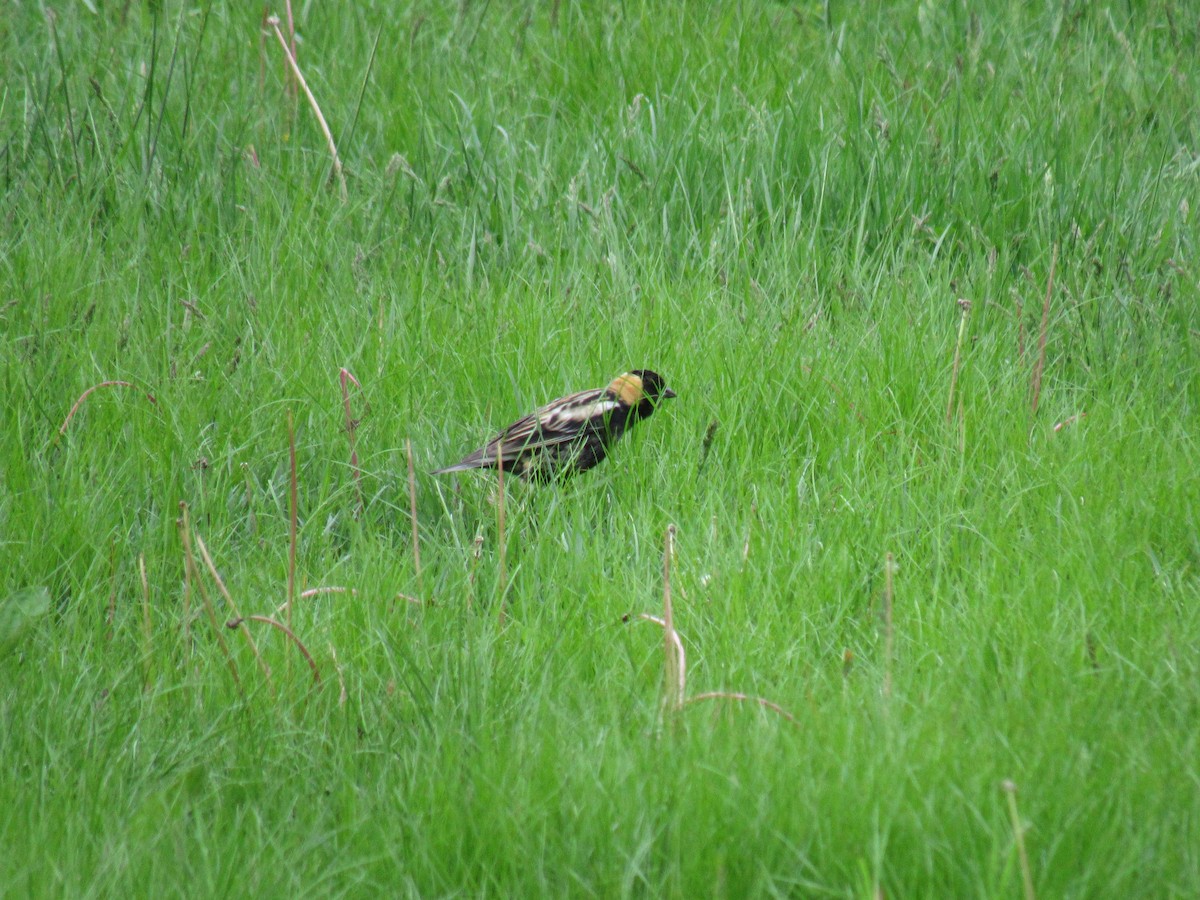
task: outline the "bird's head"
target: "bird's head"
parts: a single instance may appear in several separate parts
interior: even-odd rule
[[[662,400],[676,398],[676,393],[667,386],[659,374],[651,370],[634,370],[616,377],[608,388],[608,392],[636,411],[638,418],[644,418],[652,414]]]

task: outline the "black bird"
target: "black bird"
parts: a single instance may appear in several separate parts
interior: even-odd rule
[[[579,392],[557,399],[525,416],[506,428],[484,447],[472,453],[456,464],[436,470],[433,474],[498,467],[539,483],[544,483],[590,469],[604,459],[609,449],[632,424],[651,415],[662,400],[677,396],[657,373],[650,370],[635,370],[616,377],[607,387]]]

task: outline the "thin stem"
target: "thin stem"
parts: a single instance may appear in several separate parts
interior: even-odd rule
[[[408,471],[408,480],[412,537],[412,545],[415,570],[419,594],[423,595],[422,571],[421,566],[419,542],[419,534],[416,499],[415,476],[411,443],[411,439],[406,439],[406,451]]]
[[[1030,865],[1024,838],[1024,828],[1021,822],[1016,798],[1017,788],[1015,782],[1006,779],[1001,785],[1007,796],[1007,804],[1012,828],[1017,847],[1025,900],[1036,900]]]
[[[496,484],[496,541],[500,548],[500,583],[498,587],[500,594],[500,623],[503,627],[507,614],[504,608],[508,574],[505,563],[504,516],[504,464],[500,457],[500,449],[496,448],[496,470],[498,477]]]
[[[361,476],[356,449],[356,428],[359,423],[352,415],[349,392],[349,383],[353,382],[361,391],[361,384],[344,366],[340,371],[339,377],[343,400],[344,418],[350,450],[350,462],[355,489],[357,502],[354,518],[360,518],[364,510],[364,501],[361,483]]]
[[[960,320],[952,370],[952,377],[946,411],[946,422],[950,423],[953,413],[955,392],[958,378],[963,344],[964,340],[966,324],[971,305],[970,301],[960,298],[957,302],[961,310]]]
[[[1032,390],[1031,415],[1036,416],[1038,408],[1044,368],[1046,343],[1050,305],[1053,288],[1059,249],[1057,242],[1053,247],[1052,258],[1043,307],[1038,344],[1038,358],[1036,362],[1032,378]]]
[[[84,401],[96,390],[106,387],[119,387],[136,388],[131,382],[119,380],[111,380],[94,385],[85,390],[75,402],[59,429],[58,435],[64,435],[73,417]],[[147,399],[153,404],[158,404],[153,394],[146,392]]]
[[[197,549],[217,587],[235,617],[240,619],[240,613],[234,600],[217,570],[203,540],[197,532],[194,536]],[[273,693],[274,689],[271,679],[271,671],[261,654],[253,637],[248,630],[244,632],[248,644]]]
[[[181,516],[178,523],[185,555],[185,565],[188,575],[189,581],[195,583],[203,601],[205,609],[215,633],[217,641],[226,660],[235,684],[241,693],[242,687],[235,660],[223,635],[212,604],[196,565],[191,539],[191,529],[186,501],[180,501]]]
[[[226,627],[232,629],[244,626],[245,622],[250,621],[266,624],[279,630],[292,640],[307,662],[313,674],[315,685],[319,686],[321,682],[320,672],[313,658],[303,643],[288,626],[272,618],[259,615],[252,615],[242,618],[234,618],[226,622]]]
[[[682,708],[686,691],[686,672],[683,648],[674,626],[671,587],[671,565],[674,554],[676,527],[673,523],[667,526],[664,542],[663,577],[663,594],[664,614],[663,618],[665,667],[664,676],[664,707],[672,713]]]
[[[340,197],[343,202],[348,201],[348,192],[341,162],[333,136],[318,104],[306,81],[286,40],[279,27],[280,21],[275,15],[267,18],[284,52],[288,63],[315,114],[320,128],[327,141],[328,148],[332,158],[333,170],[338,180]]]
[[[292,627],[292,611],[295,594],[295,581],[297,538],[297,513],[298,499],[294,425],[292,412],[288,409],[289,464],[289,553],[286,620],[288,629]]]
[[[883,691],[884,697],[890,697],[892,692],[892,676],[894,645],[893,612],[894,588],[893,580],[894,566],[894,555],[889,552],[886,556],[885,567],[884,621],[885,633],[885,665]]]

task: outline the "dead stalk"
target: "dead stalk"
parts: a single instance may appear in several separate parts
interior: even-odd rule
[[[1023,314],[1023,303],[1019,297],[1015,297],[1016,313],[1018,328],[1018,361],[1023,365],[1025,358],[1025,330]]]
[[[65,433],[73,417],[83,403],[92,393],[101,388],[110,387],[123,387],[137,389],[131,382],[119,380],[110,380],[93,385],[83,392],[73,405],[58,431],[59,437]],[[157,401],[153,394],[145,392],[146,397],[150,403],[156,405]]]
[[[152,643],[152,626],[150,614],[149,591],[148,579],[146,571],[144,552],[138,558],[139,573],[142,589],[143,656],[148,667]],[[149,682],[147,669],[147,683]]]
[[[411,444],[411,440],[406,439],[406,450],[408,470],[408,476],[412,538],[413,557],[418,590],[418,594],[423,595],[423,587],[419,543],[419,535],[416,498],[415,476]]]
[[[686,686],[685,682],[686,672],[686,654],[680,634],[672,627],[668,628],[665,619],[646,613],[639,613],[638,619],[654,623],[664,629],[664,641],[673,645],[675,656],[678,662],[673,679],[669,658],[665,665],[663,705],[665,709],[669,704],[668,694],[672,691],[671,685],[673,680],[679,696],[683,697]]]
[[[498,528],[499,576],[498,590],[499,594],[499,623],[502,627],[506,621],[506,549],[505,526],[505,501],[504,468],[497,448],[497,461],[498,483],[497,491],[498,499]]]
[[[240,692],[242,687],[235,660],[223,635],[212,604],[196,564],[191,541],[191,529],[187,505],[185,501],[180,501],[181,516],[178,523],[185,556],[185,567],[189,583],[194,583],[201,596],[204,607],[215,633],[217,641],[226,660],[235,684]]]
[[[1017,849],[1022,878],[1024,896],[1025,900],[1036,900],[1030,865],[1024,838],[1025,829],[1021,822],[1016,798],[1017,786],[1014,781],[1006,779],[1001,785],[1006,794],[1008,809]]]
[[[846,396],[844,391],[839,386],[836,382],[826,376],[822,375],[822,379],[842,401],[844,401],[855,415],[857,420],[863,424],[867,424],[867,419]],[[809,375],[813,374],[812,366],[802,365],[800,369]]]
[[[672,713],[682,709],[686,690],[686,671],[682,643],[677,634],[673,622],[673,612],[671,592],[671,564],[674,553],[676,526],[672,523],[666,528],[663,567],[663,593],[664,615],[663,619],[665,664],[664,679],[664,708]]]
[[[284,51],[288,63],[307,99],[317,119],[320,128],[327,141],[328,149],[332,158],[333,170],[338,180],[340,197],[343,202],[348,201],[348,192],[341,162],[333,137],[315,97],[309,88],[296,61],[292,51],[279,27],[280,21],[277,16],[271,16],[267,20]]]
[[[1065,428],[1074,424],[1083,418],[1085,418],[1087,414],[1086,412],[1081,412],[1071,416],[1066,419],[1055,424],[1053,431],[1058,432]]]
[[[244,626],[246,622],[251,621],[266,624],[279,630],[292,640],[307,662],[314,678],[314,684],[318,686],[322,683],[318,667],[306,647],[287,625],[269,617],[258,615],[251,615],[246,617],[230,619],[226,623],[227,628],[234,629]]]
[[[258,530],[256,515],[254,510],[253,497],[252,482],[248,463],[242,462],[241,467],[245,484],[245,492],[249,523],[252,534],[257,534]]]
[[[764,698],[736,692],[706,692],[691,697],[684,701],[683,705],[688,706],[706,700],[729,700],[755,703],[763,708],[777,713],[799,727],[801,723],[796,717],[777,704]]]
[[[751,532],[757,513],[757,506],[756,501],[752,501],[750,516],[750,520],[747,525],[743,549],[742,559],[743,563],[747,562],[750,551],[751,541]]]
[[[892,692],[892,677],[894,642],[893,615],[894,586],[893,582],[894,572],[894,556],[889,552],[886,556],[885,567],[884,621],[885,633],[885,665],[883,691],[884,697],[890,697]]]
[[[106,618],[107,629],[106,640],[111,641],[113,636],[113,624],[115,617],[115,611],[117,590],[116,577],[116,548],[115,539],[110,542],[110,592],[108,600]]]
[[[339,686],[339,692],[338,703],[339,707],[344,706],[348,698],[346,686],[342,671],[333,643],[328,644]]]
[[[1038,356],[1032,377],[1032,388],[1031,415],[1036,416],[1039,402],[1045,359],[1045,352],[1049,313],[1059,249],[1056,243],[1053,248],[1051,264],[1044,301],[1038,341]]]
[[[350,451],[350,463],[355,489],[357,502],[354,516],[357,520],[364,512],[364,501],[361,483],[361,476],[356,449],[356,428],[359,423],[352,415],[348,386],[350,381],[361,390],[361,384],[344,366],[340,371],[339,377],[343,402],[345,427],[347,432]]]
[[[467,609],[473,608],[474,591],[478,564],[481,557],[483,543],[484,539],[482,534],[477,534],[472,543],[472,558],[469,576],[467,602]]]
[[[218,589],[236,619],[241,617],[234,600],[217,570],[201,536],[197,532],[194,536],[197,549]],[[248,630],[243,630],[246,640],[273,693],[274,689],[271,679],[271,671],[261,654],[253,637]]]
[[[297,599],[306,599],[327,594],[344,594],[348,593],[352,596],[357,596],[356,589],[338,586],[324,586],[318,587],[310,588],[300,592]],[[288,601],[286,600],[276,608],[275,613],[278,614],[282,613],[286,614],[288,607]]]
[[[288,46],[290,50],[290,55],[293,60],[298,59],[297,49],[295,39],[295,34],[294,19],[291,0],[284,1],[287,26]],[[296,85],[296,80],[291,72],[290,68],[284,67],[288,74],[289,92],[294,100],[297,96]]]
[[[298,499],[294,425],[292,413],[289,408],[288,415],[289,465],[289,558],[288,570],[286,622],[290,631],[292,624],[292,609],[295,596],[295,580],[297,537],[297,513]]]
[[[952,377],[946,411],[946,422],[948,423],[952,420],[955,393],[959,372],[962,350],[965,334],[966,323],[971,306],[971,302],[961,297],[957,302],[961,313],[952,371]]]

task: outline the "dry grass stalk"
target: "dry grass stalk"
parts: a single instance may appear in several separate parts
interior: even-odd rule
[[[676,527],[673,523],[666,528],[663,565],[663,596],[664,614],[663,618],[665,663],[663,704],[666,711],[676,712],[682,708],[686,691],[686,665],[682,642],[674,628],[671,589],[671,565],[674,554]]]
[[[197,549],[218,589],[235,618],[242,618],[233,598],[217,570],[201,536],[197,532],[194,536]],[[248,630],[243,630],[246,640],[273,693],[274,687],[271,678],[270,668],[262,656],[253,637]]]
[[[419,535],[416,498],[415,476],[412,451],[411,440],[406,439],[406,454],[407,458],[410,511],[414,565],[418,588],[418,594],[423,594],[423,584],[419,545]]]
[[[665,619],[646,613],[642,613],[636,618],[656,624],[664,629],[664,640],[673,646],[674,657],[678,662],[676,669],[672,673],[670,657],[664,665],[664,687],[663,706],[665,710],[669,703],[668,695],[674,691],[681,699],[684,695],[686,687],[686,655],[683,643],[679,634],[673,627],[668,628]],[[677,708],[682,708],[682,702]]]
[[[636,618],[656,624],[664,629],[664,640],[673,648],[674,658],[679,662],[673,674],[671,667],[671,651],[667,652],[668,660],[664,677],[664,691],[663,704],[664,710],[677,711],[701,701],[716,700],[728,700],[753,703],[778,714],[799,726],[799,720],[781,706],[764,698],[737,692],[707,692],[686,699],[686,656],[683,642],[678,632],[672,626],[668,627],[666,619],[641,612]],[[671,706],[673,695],[679,699],[677,705]],[[626,615],[625,621],[631,617]]]
[[[754,703],[783,717],[799,727],[801,723],[796,717],[777,704],[764,698],[736,692],[707,692],[688,698],[683,705],[688,706],[705,700],[728,700]]]
[[[497,490],[498,542],[499,564],[499,579],[498,584],[499,606],[498,621],[502,627],[506,621],[506,551],[505,522],[505,498],[504,469],[497,447],[497,471],[498,475]]]
[[[1014,297],[1014,301],[1016,306],[1016,316],[1018,327],[1018,361],[1023,365],[1025,358],[1025,329],[1023,315],[1023,304],[1020,297]]]
[[[258,615],[251,615],[246,617],[230,619],[226,623],[226,627],[230,629],[236,629],[244,626],[246,622],[256,622],[268,625],[281,631],[296,645],[308,664],[314,678],[314,684],[319,686],[321,682],[320,672],[313,658],[303,643],[287,625],[269,617]]]
[[[474,593],[478,563],[481,557],[484,539],[482,534],[477,534],[472,543],[472,559],[470,567],[468,586],[467,607],[469,609],[473,608]]]
[[[293,60],[298,59],[297,48],[295,38],[295,26],[291,0],[284,1],[287,28],[288,46],[290,50],[290,55]],[[284,68],[287,73],[288,91],[294,101],[297,97],[297,82],[289,66]]]
[[[258,531],[258,525],[253,502],[253,495],[252,482],[249,464],[243,461],[241,468],[243,475],[245,487],[245,494],[248,517],[251,533],[257,535]]]
[[[742,559],[743,563],[747,562],[750,551],[752,527],[757,516],[757,504],[754,500],[751,505],[750,516],[750,520],[747,525],[743,548]]]
[[[884,621],[885,633],[885,665],[883,691],[884,697],[890,697],[892,692],[892,676],[894,645],[893,610],[894,590],[893,580],[895,567],[893,554],[886,554],[885,568]]]
[[[339,707],[344,706],[348,698],[348,695],[341,667],[334,646],[331,641],[328,646],[332,659],[339,686],[339,690],[338,703]]]
[[[295,595],[295,579],[297,540],[297,514],[298,498],[294,424],[291,409],[288,413],[289,463],[289,562],[288,567],[286,620],[289,630],[292,624],[292,608]]]
[[[116,545],[115,539],[110,541],[110,592],[107,605],[106,620],[107,627],[106,640],[111,642],[113,635],[113,624],[115,617],[115,611],[117,590],[116,575]]]
[[[1053,248],[1051,264],[1044,301],[1038,341],[1038,356],[1032,377],[1031,391],[1032,395],[1031,406],[1031,416],[1036,416],[1039,402],[1045,359],[1045,352],[1049,313],[1059,249],[1056,243]]]
[[[1007,802],[1010,819],[1018,852],[1019,862],[1022,876],[1023,890],[1025,900],[1036,900],[1030,865],[1024,838],[1025,829],[1021,822],[1016,798],[1017,786],[1014,781],[1006,779],[1001,785],[1007,796]]]
[[[361,517],[365,506],[361,483],[361,471],[359,467],[356,449],[356,429],[360,421],[352,416],[349,392],[350,381],[361,391],[361,384],[344,366],[340,370],[339,377],[343,402],[345,427],[347,432],[350,451],[350,464],[355,487],[356,499],[355,519]]]
[[[352,596],[357,596],[357,589],[339,586],[320,586],[307,589],[299,593],[297,599],[306,599],[327,594],[349,594]],[[286,599],[285,602],[276,607],[275,614],[287,613],[288,603]]]
[[[953,414],[954,400],[961,360],[961,355],[965,334],[966,323],[971,306],[970,301],[960,297],[957,303],[961,311],[958,333],[952,370],[952,375],[946,412],[946,423],[950,422]]]
[[[848,398],[845,393],[836,382],[826,376],[822,375],[821,378],[825,383],[843,402],[845,402],[860,423],[866,424],[867,420],[856,407]],[[812,367],[807,365],[802,365],[801,368],[804,373],[811,376],[813,373]]]
[[[110,380],[93,385],[83,392],[73,405],[58,431],[58,435],[62,436],[66,431],[73,417],[83,403],[92,393],[101,388],[112,387],[123,387],[137,389],[137,386],[128,381],[118,380]],[[153,394],[145,392],[146,397],[150,403],[156,405],[157,401]]]
[[[206,613],[213,628],[220,648],[226,660],[235,684],[240,692],[242,687],[235,660],[223,635],[210,598],[199,573],[192,547],[190,522],[186,502],[180,501],[181,516],[177,521],[183,546],[188,584],[194,583],[201,596]]]
[[[1063,429],[1074,424],[1087,416],[1086,412],[1081,412],[1055,424],[1053,431],[1057,433]]]
[[[138,558],[139,573],[142,589],[142,619],[144,674],[144,682],[148,687],[150,682],[150,657],[152,645],[152,626],[150,614],[149,587],[145,564],[145,557],[143,552]]]
[[[343,202],[348,201],[348,193],[342,165],[334,139],[315,97],[309,88],[292,51],[279,27],[280,21],[277,16],[270,16],[267,20],[284,51],[287,60],[317,119],[320,129],[325,137],[332,160],[333,170],[338,180],[340,197]]]

